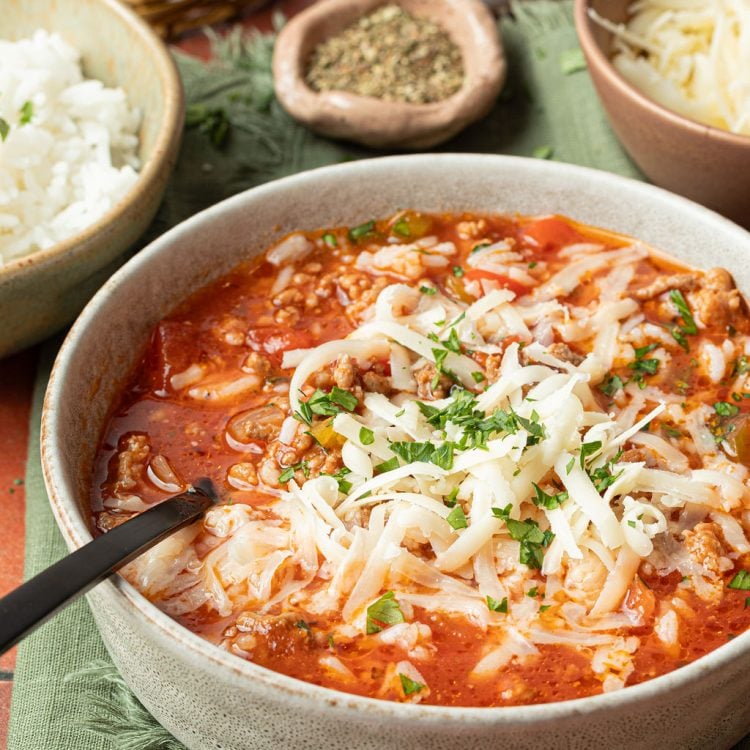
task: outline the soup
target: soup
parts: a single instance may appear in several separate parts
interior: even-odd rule
[[[106,428],[97,458],[92,493],[92,517],[102,533],[207,475],[220,487],[220,501],[202,520],[170,537],[123,569],[124,576],[163,611],[219,647],[267,668],[319,685],[374,698],[448,706],[500,706],[552,702],[617,690],[675,669],[724,644],[750,624],[748,513],[750,327],[744,302],[726,271],[687,269],[636,241],[558,217],[434,215],[404,210],[387,220],[288,235],[271,249],[191,297],[158,325]]]

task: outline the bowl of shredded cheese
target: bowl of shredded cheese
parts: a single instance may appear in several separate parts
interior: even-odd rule
[[[616,134],[639,167],[653,182],[705,204],[746,226],[750,224],[750,20],[745,4],[722,0],[703,4],[682,0],[646,0],[634,3],[628,1],[576,0],[576,28],[595,85]]]
[[[167,49],[146,24],[115,0],[59,1],[35,0],[10,4],[0,19],[0,319],[0,356],[19,350],[53,333],[67,323],[122,260],[122,256],[147,227],[158,206],[179,147],[182,124],[182,90],[177,71]]]

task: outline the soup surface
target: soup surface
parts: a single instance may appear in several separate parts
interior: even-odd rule
[[[197,523],[172,536],[125,568],[124,575],[163,611],[227,651],[284,674],[342,691],[391,700],[455,706],[498,706],[550,702],[615,690],[676,669],[728,641],[750,624],[749,495],[750,435],[745,417],[750,407],[750,331],[746,308],[727,271],[685,269],[636,241],[554,216],[538,218],[405,213],[359,226],[293,234],[193,297],[159,324],[105,431],[95,470],[91,503],[96,525],[103,532],[207,475],[220,487],[221,501]]]

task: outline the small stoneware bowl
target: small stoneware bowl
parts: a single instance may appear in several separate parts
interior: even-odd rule
[[[51,334],[72,320],[95,291],[120,263],[122,254],[143,233],[158,208],[179,148],[183,119],[183,97],[180,79],[168,50],[145,23],[115,0],[3,0],[0,15],[0,38],[10,40],[28,37],[39,27],[58,34],[82,53],[84,75],[102,80],[107,86],[121,86],[126,92],[129,102],[142,111],[139,155],[141,162],[139,178],[129,192],[98,221],[79,233],[49,248],[0,265],[0,357],[25,347]]]
[[[118,271],[93,298],[68,335],[52,373],[44,409],[41,440],[45,482],[59,527],[71,551],[92,539],[89,503],[93,459],[114,400],[140,357],[156,323],[189,295],[291,231],[331,226],[353,226],[407,207],[429,211],[465,211],[534,214],[564,213],[581,221],[629,234],[672,254],[686,264],[704,267],[719,264],[731,270],[741,290],[750,291],[750,234],[702,207],[650,185],[566,164],[501,156],[431,154],[358,161],[295,175],[240,194],[201,213],[161,236]],[[619,691],[561,703],[501,708],[454,708],[382,701],[333,691],[276,673],[219,649],[187,630],[154,606],[118,576],[99,585],[87,596],[105,644],[130,687],[157,719],[191,750],[318,750],[474,750],[511,747],[515,750],[613,748],[618,750],[728,748],[750,728],[750,632],[741,634],[705,657],[671,673]]]
[[[427,104],[417,104],[366,97],[343,91],[313,91],[305,82],[305,68],[311,52],[322,41],[332,36],[381,5],[383,0],[322,0],[292,19],[280,32],[274,49],[273,72],[277,98],[291,115],[322,135],[356,141],[368,146],[407,149],[428,148],[446,140],[488,112],[499,93],[505,80],[506,66],[496,23],[486,6],[479,0],[398,0],[398,4],[413,16],[428,18],[446,30],[462,53],[465,75],[463,87],[447,99]]]
[[[612,34],[594,23],[588,14],[589,7],[606,19],[618,24],[625,21],[630,0],[575,0],[575,22],[578,35],[593,81],[614,131],[634,161],[654,183],[692,199],[750,228],[750,137],[735,134],[690,120],[656,103],[623,78],[611,63]]]

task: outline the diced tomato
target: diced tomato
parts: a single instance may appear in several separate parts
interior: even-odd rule
[[[479,280],[483,279],[495,281],[504,287],[512,291],[518,296],[523,296],[530,290],[527,286],[517,281],[506,275],[480,269],[472,269],[465,272],[464,278],[471,280]]]
[[[585,237],[562,218],[551,216],[534,221],[522,227],[521,234],[523,238],[528,238],[541,250],[551,250],[567,245],[585,241]]]

